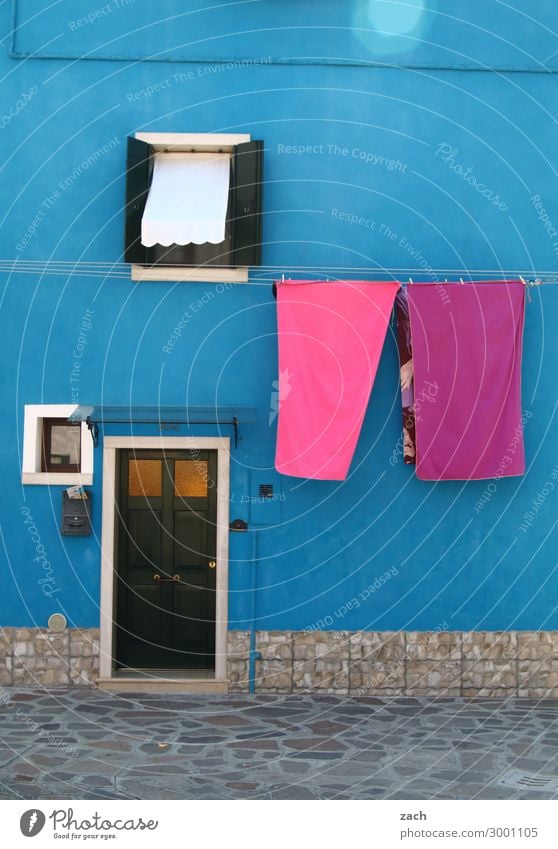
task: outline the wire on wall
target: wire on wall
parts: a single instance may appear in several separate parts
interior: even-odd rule
[[[247,285],[265,285],[277,281],[281,275],[285,280],[285,269],[288,268],[288,275],[314,275],[329,279],[340,280],[350,275],[373,283],[393,279],[403,283],[422,274],[424,279],[416,282],[445,283],[460,283],[465,279],[472,283],[476,279],[520,279],[528,285],[550,284],[558,283],[558,270],[535,271],[534,269],[494,269],[430,268],[423,270],[412,267],[368,267],[301,265],[263,265],[253,269]],[[95,262],[72,260],[0,260],[0,271],[9,274],[20,274],[45,276],[96,277],[130,280],[130,264],[98,261]]]

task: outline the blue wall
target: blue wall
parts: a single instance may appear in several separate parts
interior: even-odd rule
[[[410,21],[398,16],[398,3],[237,3],[214,14],[195,14],[184,32],[166,24],[162,35],[142,3],[100,4],[38,3],[22,0],[15,5],[17,31],[12,44],[8,9],[2,7],[2,34],[14,53],[0,52],[4,114],[0,117],[2,257],[21,263],[50,260],[117,263],[121,261],[126,135],[139,131],[249,132],[265,141],[265,264],[289,268],[300,265],[414,268],[413,279],[434,280],[432,269],[555,269],[558,252],[558,204],[556,200],[557,78],[553,73],[558,11],[552,2],[538,2],[527,18],[521,3],[465,3],[458,21],[430,2]],[[558,495],[548,484],[555,468],[557,355],[553,328],[558,316],[558,287],[535,288],[527,310],[523,383],[528,473],[524,478],[490,482],[429,484],[416,479],[397,453],[400,418],[395,344],[390,332],[350,476],[342,485],[283,478],[282,524],[259,530],[258,617],[261,628],[434,629],[558,628],[555,517]],[[73,353],[85,309],[93,310],[78,388],[81,403],[129,404],[241,404],[257,407],[257,424],[242,429],[242,442],[233,454],[232,517],[249,518],[250,470],[273,467],[275,424],[268,424],[277,370],[274,305],[267,272],[253,274],[254,285],[227,288],[198,284],[132,284],[119,269],[109,274],[2,273],[2,564],[1,623],[44,626],[52,610],[63,610],[73,625],[98,624],[101,467],[97,449],[94,488],[95,536],[81,540],[59,537],[60,488],[20,486],[23,404],[71,402]],[[250,535],[231,535],[231,627],[247,626]],[[54,572],[57,592],[49,599],[38,584],[41,573],[21,507],[29,509]],[[79,56],[93,49],[100,55],[150,58],[164,48],[173,61],[46,58]],[[179,317],[191,315],[171,354],[162,351]],[[258,36],[220,37],[248,26],[258,30]],[[170,19],[179,6],[171,1],[156,5]],[[309,29],[274,30],[286,22]],[[462,174],[483,183],[482,194]],[[182,13],[201,4],[180,2]],[[118,51],[106,43],[119,35]]]

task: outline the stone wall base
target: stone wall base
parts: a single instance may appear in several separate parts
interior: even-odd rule
[[[99,671],[99,629],[67,629],[60,633],[40,628],[1,628],[0,633],[0,685],[19,687],[86,687],[95,686]]]
[[[433,696],[558,698],[558,631],[460,632],[257,631],[256,650],[260,656],[256,661],[255,689],[257,693],[297,693],[308,692],[371,696]],[[95,687],[99,672],[99,629],[68,629],[61,633],[37,628],[0,628],[0,685],[19,687]],[[249,631],[230,631],[228,639],[228,678],[230,692],[249,692]]]
[[[439,632],[257,631],[255,647],[261,658],[256,661],[255,688],[257,693],[296,693],[307,692],[375,696],[430,696],[558,698],[558,631],[457,632],[447,631]],[[229,688],[231,692],[248,692],[249,631],[230,631],[228,646],[228,666]]]

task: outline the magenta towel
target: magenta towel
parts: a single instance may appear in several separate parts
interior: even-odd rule
[[[408,286],[414,370],[414,393],[416,428],[417,476],[424,480],[468,480],[520,475],[525,471],[521,402],[521,366],[525,295],[525,286],[519,281],[504,282],[484,282],[448,285],[444,291],[450,294],[442,299],[438,284],[417,284]]]
[[[278,423],[276,469],[283,474],[299,477],[330,480],[345,480],[353,456],[375,377],[395,296],[400,284],[395,282],[369,283],[358,281],[328,282],[285,282],[277,287],[279,360]]]

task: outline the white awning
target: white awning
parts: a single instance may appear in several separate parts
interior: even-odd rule
[[[155,153],[153,176],[141,225],[141,243],[149,247],[155,245],[219,243],[224,240],[230,181],[231,153],[174,153]]]

